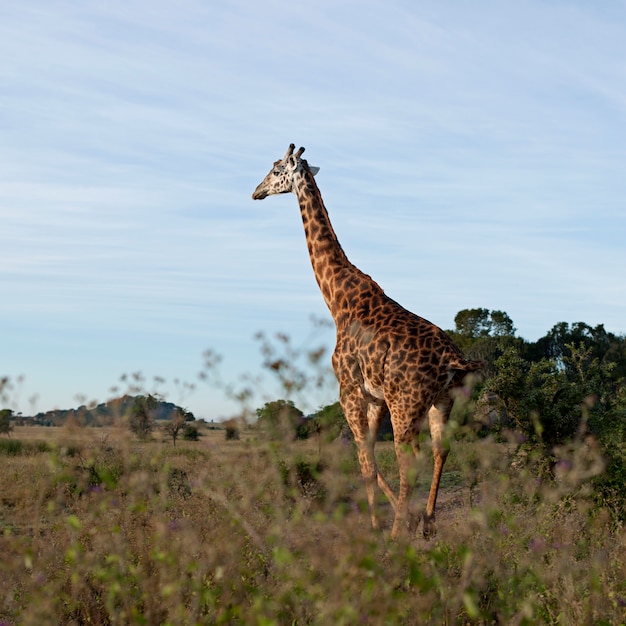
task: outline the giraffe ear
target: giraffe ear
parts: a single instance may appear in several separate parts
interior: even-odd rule
[[[314,176],[319,172],[320,168],[318,167],[313,166],[309,166],[309,169],[312,175]]]

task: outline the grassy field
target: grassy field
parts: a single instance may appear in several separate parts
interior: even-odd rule
[[[513,446],[486,439],[454,442],[440,496],[437,537],[428,541],[419,536],[389,541],[392,512],[381,496],[386,527],[381,534],[372,531],[353,446],[336,441],[267,442],[248,432],[239,441],[226,441],[222,431],[205,431],[199,442],[179,442],[176,447],[156,435],[153,442],[139,443],[124,429],[21,428],[0,441],[0,624],[517,624],[626,624],[626,534],[609,509],[595,499],[589,479],[602,468],[597,452],[584,444],[564,450],[555,478],[547,474],[540,459]],[[382,471],[392,479],[396,467],[392,443],[377,446]],[[430,471],[429,454],[424,455],[414,504],[423,507]]]

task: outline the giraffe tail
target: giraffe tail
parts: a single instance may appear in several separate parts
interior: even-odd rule
[[[458,371],[466,373],[474,372],[484,368],[486,364],[485,361],[479,360],[468,360],[458,357],[458,358],[451,360],[448,365],[448,369],[454,371]]]

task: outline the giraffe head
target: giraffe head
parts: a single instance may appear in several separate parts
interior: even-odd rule
[[[309,166],[307,162],[301,158],[305,148],[301,147],[294,155],[295,145],[291,144],[283,159],[276,161],[268,174],[258,186],[252,195],[252,199],[260,200],[270,195],[295,192],[293,181],[294,174],[307,168],[313,176],[319,171],[318,167]]]

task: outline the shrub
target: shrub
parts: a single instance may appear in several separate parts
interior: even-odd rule
[[[183,431],[183,439],[186,441],[198,441],[200,436],[198,428],[189,424],[185,424]]]
[[[235,440],[239,440],[240,438],[239,431],[237,427],[235,426],[226,426],[225,429],[225,439],[228,441]]]
[[[25,442],[15,439],[0,439],[0,455],[11,456],[15,456],[37,454],[50,452],[52,448],[47,442]]]
[[[14,456],[22,454],[24,447],[23,443],[19,440],[11,439],[0,439],[0,454],[8,456]]]

